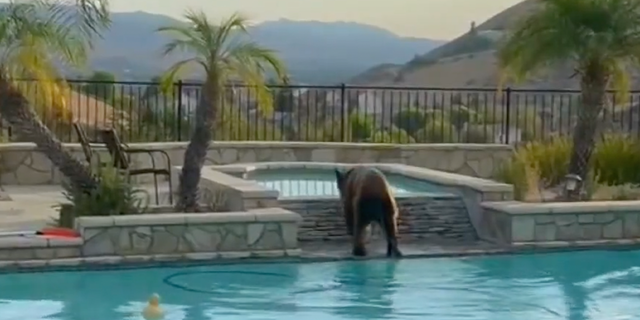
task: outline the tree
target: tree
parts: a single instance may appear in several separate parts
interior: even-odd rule
[[[194,65],[205,71],[205,79],[196,111],[196,124],[185,154],[179,187],[178,209],[188,212],[198,211],[198,187],[201,171],[212,136],[213,126],[217,118],[217,112],[224,100],[224,86],[230,80],[240,80],[255,91],[259,106],[270,110],[273,106],[272,96],[265,84],[267,71],[274,71],[279,79],[286,79],[285,67],[274,52],[246,39],[248,21],[236,13],[218,25],[212,23],[203,12],[188,11],[185,15],[188,25],[162,27],[157,31],[174,34],[175,38],[165,46],[164,54],[169,55],[178,51],[188,51],[196,56],[178,62],[168,69],[163,76],[163,86],[166,87],[172,84],[186,67]]]
[[[115,91],[114,84],[116,80],[114,74],[104,71],[95,71],[92,75],[87,81],[88,83],[84,85],[83,89],[86,93],[95,97],[105,102],[110,103],[112,102],[115,96]]]
[[[499,63],[506,76],[512,76],[517,80],[522,80],[534,72],[558,63],[571,62],[580,81],[582,107],[578,112],[578,118],[573,135],[573,149],[568,172],[576,175],[586,181],[592,154],[594,149],[598,118],[605,104],[606,91],[609,86],[613,87],[622,98],[627,95],[629,87],[629,76],[626,71],[626,65],[637,64],[640,58],[640,34],[637,29],[640,22],[640,0],[540,0],[541,7],[518,25],[498,51]],[[569,195],[570,199],[576,200],[583,191],[579,189]]]
[[[62,81],[56,81],[58,75],[53,59],[75,65],[82,65],[85,61],[93,38],[109,25],[108,0],[76,0],[75,6],[70,6],[68,1],[58,1],[34,0],[16,2],[12,1],[0,9],[0,45],[3,49],[3,54],[0,60],[0,116],[9,123],[22,140],[33,142],[70,181],[75,188],[96,188],[96,182],[86,167],[65,150],[60,142],[40,120],[33,108],[32,99],[22,91],[21,86],[13,79],[28,78],[38,80],[38,100],[55,108],[62,108],[66,105],[64,92],[69,90],[68,85]]]

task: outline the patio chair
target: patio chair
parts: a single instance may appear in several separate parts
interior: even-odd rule
[[[93,162],[94,154],[97,158],[98,166],[103,167],[108,164],[102,162],[100,158],[100,154],[98,152],[94,153],[92,147],[105,147],[105,145],[101,143],[96,143],[91,141],[88,137],[82,126],[78,123],[74,121],[73,127],[78,137],[79,142],[81,146],[85,159],[91,169]]]
[[[165,151],[157,149],[141,149],[131,148],[122,142],[114,129],[104,129],[100,131],[102,139],[106,146],[113,160],[114,167],[127,173],[128,181],[133,176],[152,174],[154,178],[154,183],[156,199],[156,204],[159,204],[158,176],[166,176],[169,184],[169,202],[173,204],[173,191],[171,177],[171,164],[169,156]],[[151,167],[145,168],[132,168],[131,165],[130,155],[141,153],[148,154],[151,160]],[[154,154],[162,154],[166,160],[166,168],[156,167],[156,163]]]

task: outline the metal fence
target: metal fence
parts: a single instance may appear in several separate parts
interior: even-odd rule
[[[558,135],[570,134],[580,106],[578,91],[560,90],[475,89],[353,86],[343,84],[335,86],[270,86],[271,104],[259,98],[254,88],[238,85],[227,85],[221,101],[216,102],[217,117],[214,133],[215,140],[308,141],[342,142],[437,143],[514,143]],[[178,82],[167,90],[161,90],[159,84],[148,82],[100,82],[69,80],[71,90],[60,93],[66,96],[64,108],[53,105],[42,93],[39,83],[26,81],[19,83],[46,125],[64,142],[77,141],[70,123],[78,122],[84,125],[89,134],[97,139],[97,128],[114,127],[127,142],[188,141],[195,123],[195,109],[201,95],[201,84]],[[639,112],[640,92],[632,92],[628,100],[621,104],[611,93],[606,111],[602,114],[603,129],[640,137],[640,121]],[[19,141],[19,135],[4,123],[1,136],[6,141]]]

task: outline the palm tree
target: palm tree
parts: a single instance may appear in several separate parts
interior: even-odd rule
[[[198,187],[201,171],[212,136],[212,130],[217,117],[217,110],[224,101],[225,84],[230,80],[240,80],[255,91],[260,106],[270,109],[272,105],[272,97],[265,83],[267,71],[275,72],[278,79],[287,79],[284,65],[278,58],[274,52],[248,40],[247,20],[236,13],[218,25],[212,23],[203,12],[188,11],[184,16],[189,23],[185,26],[171,26],[161,28],[157,31],[172,33],[176,38],[165,47],[164,56],[179,51],[188,51],[196,56],[178,62],[166,71],[162,78],[165,87],[174,82],[186,67],[194,65],[204,70],[205,78],[196,111],[196,123],[184,159],[180,181],[178,207],[182,211],[192,212],[198,210]]]
[[[63,108],[65,104],[63,91],[70,89],[63,81],[58,81],[54,60],[73,65],[80,65],[85,61],[92,38],[110,24],[107,0],[76,0],[72,3],[64,0],[34,0],[16,2],[12,1],[0,9],[0,97],[0,116],[7,121],[22,139],[33,142],[71,182],[73,186],[80,188],[93,188],[97,184],[86,167],[64,150],[60,142],[40,120],[34,110],[30,94],[16,83],[16,79],[27,78],[37,80],[41,101],[52,107]]]
[[[571,62],[575,70],[575,76],[580,77],[581,103],[573,137],[573,148],[568,172],[578,176],[585,181],[589,173],[589,166],[594,147],[599,115],[603,110],[607,97],[606,92],[608,88],[616,89],[622,100],[627,95],[629,87],[629,76],[626,68],[631,65],[637,65],[640,61],[640,0],[538,0],[540,7],[518,25],[499,50],[498,59],[505,76],[514,76],[515,80],[522,80],[534,72],[562,63]],[[581,187],[569,194],[570,201],[580,198]]]

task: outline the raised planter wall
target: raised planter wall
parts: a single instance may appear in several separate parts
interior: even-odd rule
[[[239,163],[286,161],[336,162],[351,163],[391,163],[404,164],[489,179],[499,165],[513,153],[511,147],[506,145],[478,144],[407,144],[403,145],[383,144],[332,143],[278,142],[213,142],[210,147],[205,165],[219,165]],[[7,185],[35,185],[60,184],[61,175],[48,159],[32,143],[9,143],[0,145],[0,183]],[[171,143],[134,143],[129,145],[134,148],[162,149],[168,153],[172,165],[178,166],[182,165],[187,142],[173,142]],[[145,154],[132,155],[133,167],[148,167],[152,160]],[[65,148],[71,151],[79,160],[85,161],[79,144],[65,144]],[[158,165],[165,165],[166,160],[159,156],[154,159]],[[138,182],[152,182],[150,177],[136,177]],[[101,151],[100,157],[104,162],[109,158],[107,152]]]
[[[512,201],[510,202],[493,202],[483,203],[484,216],[483,227],[487,232],[488,240],[504,244],[548,243],[562,241],[567,242],[590,241],[621,240],[636,239],[640,238],[640,201],[590,202],[550,203],[525,203]]]
[[[300,221],[300,216],[296,213],[277,208],[243,212],[139,215],[100,217],[81,217],[76,220],[76,225],[83,238],[82,256],[109,256],[197,254],[209,254],[236,253],[240,255],[261,255],[280,256],[295,255],[298,248],[297,235],[297,225]]]

